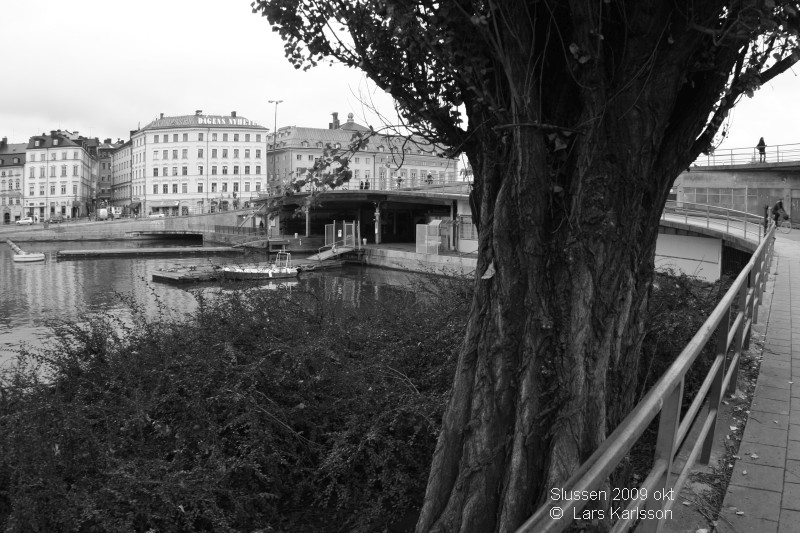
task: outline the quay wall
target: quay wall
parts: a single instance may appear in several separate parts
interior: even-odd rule
[[[412,252],[377,248],[368,246],[364,256],[364,261],[367,265],[416,272],[424,272],[450,276],[463,276],[474,277],[478,258],[472,256],[439,255],[431,254],[419,254]]]

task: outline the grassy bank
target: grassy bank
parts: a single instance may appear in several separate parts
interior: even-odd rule
[[[232,291],[213,298],[198,297],[201,305],[189,321],[149,318],[132,304],[134,322],[125,324],[108,317],[53,325],[53,345],[42,351],[21,354],[19,366],[3,376],[0,392],[0,529],[11,532],[40,531],[308,531],[343,532],[400,531],[412,524],[422,497],[471,297],[468,282],[432,277],[413,291],[386,291],[380,300],[353,309],[334,299],[297,291]],[[670,359],[706,306],[687,309],[687,298],[707,298],[710,288],[664,277],[653,295],[654,320],[644,353],[643,382],[651,379]]]

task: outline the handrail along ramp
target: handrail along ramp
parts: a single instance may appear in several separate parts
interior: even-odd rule
[[[592,455],[564,484],[562,494],[573,494],[577,491],[601,490],[604,483],[659,413],[660,417],[653,467],[638,489],[646,489],[648,498],[631,502],[617,514],[621,517],[614,525],[612,531],[620,533],[635,525],[644,512],[652,512],[655,518],[640,520],[637,531],[656,532],[662,529],[666,512],[674,505],[675,498],[653,499],[654,492],[672,489],[678,495],[697,458],[706,463],[710,460],[719,405],[724,394],[735,392],[740,357],[743,350],[748,348],[753,324],[758,321],[758,307],[761,302],[773,253],[775,228],[773,224],[747,264],[709,317],[674,362],[639,403]],[[588,503],[585,498],[556,501],[548,500],[515,533],[561,532],[571,525],[573,516],[578,516]],[[716,331],[715,359],[698,392],[685,415],[680,417],[685,375]],[[709,408],[699,434],[677,479],[673,480],[673,461],[703,405],[708,400]]]

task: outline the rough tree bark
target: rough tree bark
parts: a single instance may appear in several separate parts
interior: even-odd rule
[[[315,2],[256,2],[287,41],[287,54],[298,65],[303,63],[297,44],[307,43],[312,57],[331,56],[362,70],[396,98],[405,117],[436,139],[466,152],[474,172],[473,204],[479,225],[479,251],[475,295],[449,403],[433,461],[417,532],[512,532],[545,500],[549,489],[561,486],[632,408],[659,219],[673,179],[705,150],[737,97],[798,60],[790,45],[781,49],[782,59],[762,73],[775,41],[759,48],[752,44],[772,26],[764,22],[780,15],[787,25],[798,3],[755,0],[676,2],[672,0],[596,1],[499,0]],[[328,37],[331,18],[347,27],[352,43]],[[449,106],[464,104],[469,128],[462,132]]]

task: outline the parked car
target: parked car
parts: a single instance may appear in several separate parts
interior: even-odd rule
[[[160,212],[158,213],[154,213],[149,215],[150,218],[164,218],[166,215],[164,213]]]
[[[33,225],[34,221],[32,217],[25,217],[18,220],[16,221],[16,225]]]
[[[49,221],[51,223],[63,223],[65,220],[63,216],[61,215],[56,215],[52,217],[51,217]]]

